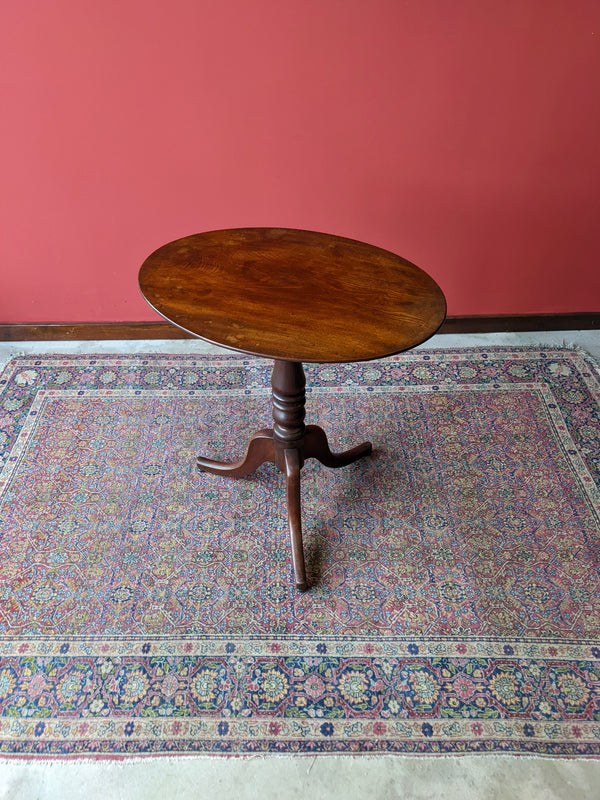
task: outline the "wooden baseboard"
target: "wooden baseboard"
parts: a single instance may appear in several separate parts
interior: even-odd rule
[[[509,332],[527,332],[577,330],[591,330],[600,329],[600,312],[585,312],[580,313],[545,314],[531,315],[500,315],[462,316],[448,317],[443,324],[439,332],[443,334]]]
[[[182,330],[166,322],[158,322],[84,323],[64,324],[60,323],[44,324],[0,324],[0,341],[53,341],[128,340],[159,339],[185,339],[194,338]]]
[[[0,324],[0,341],[58,341],[186,339],[194,338],[182,330],[166,322],[154,322],[81,323],[71,324],[56,323],[46,324]],[[440,334],[511,332],[532,332],[560,330],[591,330],[600,329],[600,312],[594,313],[547,314],[537,315],[457,316],[447,318],[439,331]]]

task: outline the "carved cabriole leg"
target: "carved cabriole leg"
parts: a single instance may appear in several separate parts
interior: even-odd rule
[[[225,477],[238,478],[244,477],[255,471],[258,466],[267,461],[275,462],[275,452],[272,431],[268,428],[254,434],[249,443],[246,455],[243,459],[235,462],[223,462],[210,459],[201,456],[197,457],[197,467],[199,471],[220,475]]]
[[[292,557],[296,588],[303,593],[308,589],[306,574],[302,535],[301,511],[300,476],[300,451],[296,449],[284,449],[286,484],[286,493],[288,521],[292,552]]]
[[[340,453],[334,453],[330,450],[326,434],[324,430],[318,426],[312,425],[306,426],[304,449],[304,458],[314,457],[318,460],[325,466],[332,468],[337,468],[345,466],[372,452],[372,443],[367,441],[348,450]]]

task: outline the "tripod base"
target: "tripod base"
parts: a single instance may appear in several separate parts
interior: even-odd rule
[[[309,589],[307,582],[302,537],[300,486],[300,471],[306,459],[313,457],[328,467],[336,468],[345,466],[372,452],[372,443],[366,442],[341,453],[333,453],[329,446],[326,434],[323,429],[315,425],[304,426],[305,380],[302,365],[297,362],[275,361],[272,380],[274,428],[261,430],[254,434],[250,440],[245,457],[239,461],[230,463],[218,461],[199,456],[197,460],[198,471],[234,478],[241,478],[248,475],[265,462],[272,462],[285,474],[288,523],[292,549],[292,556],[296,587],[300,592]]]

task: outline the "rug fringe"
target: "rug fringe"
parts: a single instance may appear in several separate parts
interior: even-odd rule
[[[574,344],[572,347],[578,354],[582,356],[587,363],[600,375],[600,362],[596,360],[596,358],[586,350],[579,345]]]
[[[9,351],[8,353],[4,354],[0,357],[0,372],[2,372],[10,363],[12,361],[27,355],[24,351]]]
[[[275,761],[312,760],[307,772],[308,773],[318,759],[335,760],[342,762],[384,761],[399,762],[425,762],[434,763],[441,760],[462,762],[479,759],[504,761],[511,760],[534,762],[546,762],[550,760],[565,762],[598,762],[596,755],[576,755],[541,753],[536,754],[512,752],[472,752],[462,752],[429,754],[415,753],[356,753],[350,754],[328,753],[262,753],[258,754],[244,753],[184,753],[173,755],[159,755],[153,754],[132,756],[100,754],[96,756],[63,756],[19,755],[0,758],[0,770],[18,765],[25,766],[29,764],[44,765],[51,768],[71,764],[75,767],[85,765],[112,766],[124,769],[131,766],[181,765],[185,763],[211,763],[218,761],[254,762],[258,760],[265,763]]]

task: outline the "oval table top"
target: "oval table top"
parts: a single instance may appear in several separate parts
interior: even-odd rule
[[[245,228],[207,232],[185,237],[160,247],[145,260],[139,272],[139,285],[147,302],[164,318],[197,337],[226,348],[263,357],[302,362],[351,362],[382,358],[412,348],[432,336],[444,321],[446,310],[445,296],[433,279],[417,266],[386,250],[354,240],[322,233],[282,228]]]

